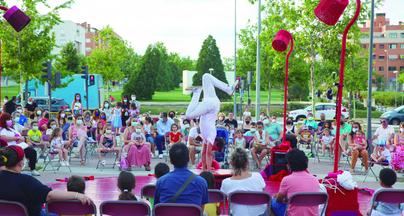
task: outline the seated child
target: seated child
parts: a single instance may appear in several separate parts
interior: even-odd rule
[[[61,166],[69,166],[68,155],[68,151],[65,147],[66,142],[63,141],[62,136],[63,131],[59,128],[55,128],[52,132],[51,139],[50,138],[51,146],[51,151],[54,152],[58,152],[60,162]]]
[[[178,129],[178,125],[174,123],[174,124],[171,125],[171,132],[169,134],[169,143],[170,141],[169,145],[172,146],[173,144],[177,144],[177,143],[181,142],[182,138],[182,134]]]
[[[68,179],[67,186],[67,191],[81,193],[79,194],[84,194],[85,192],[85,183],[84,178],[79,176],[73,175]]]
[[[40,131],[38,126],[38,122],[34,121],[32,122],[31,123],[31,128],[28,132],[27,134],[30,142],[35,146],[37,146],[41,145],[42,132]]]
[[[376,202],[374,206],[372,206],[373,210],[371,216],[399,216],[403,215],[404,211],[404,205],[402,204],[394,203]],[[380,171],[379,176],[381,189],[380,187],[378,190],[386,188],[392,188],[392,187],[395,183],[397,179],[397,175],[396,174],[392,169],[388,168],[385,168]]]
[[[119,200],[130,200],[137,201],[137,200],[136,196],[132,193],[132,191],[135,187],[135,183],[136,184],[134,175],[130,172],[125,171],[121,171],[118,178],[117,185],[119,189],[121,192],[119,196]]]
[[[217,216],[219,212],[220,214],[220,208],[219,210],[220,203],[208,203],[204,205],[204,215],[209,216]],[[200,173],[200,176],[206,180],[208,187],[208,189],[214,189],[215,187],[215,182],[214,177],[212,173],[207,171],[204,171]]]
[[[333,150],[333,146],[334,138],[331,134],[330,130],[327,128],[325,128],[322,133],[323,135],[322,134],[320,142],[322,145],[322,153],[324,157],[326,148],[329,148],[329,154],[332,155]]]
[[[170,172],[170,170],[169,166],[165,163],[159,162],[161,163],[156,164],[155,168],[154,169],[154,173],[156,178],[158,179],[164,175]]]
[[[386,143],[384,142],[379,142],[375,148],[373,153],[371,155],[371,159],[375,162],[380,162],[389,164],[391,161],[391,155],[390,151],[386,148]]]
[[[246,147],[246,141],[244,137],[243,138],[242,130],[237,130],[235,134],[234,145],[232,146],[232,150],[235,150],[237,148],[245,149]]]
[[[302,144],[310,144],[312,140],[313,136],[312,137],[312,133],[307,126],[302,126],[301,130],[299,132],[299,139],[300,137],[299,142]]]

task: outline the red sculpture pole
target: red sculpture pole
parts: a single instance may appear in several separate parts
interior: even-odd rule
[[[3,6],[0,5],[0,10],[7,11],[9,9],[7,7]]]
[[[290,45],[291,43],[290,49],[287,54],[286,58],[285,69],[284,90],[283,119],[283,127],[282,142],[286,142],[286,123],[287,113],[288,91],[288,80],[289,76],[288,72],[289,62],[289,58],[293,50],[294,44],[293,37],[288,31],[284,30],[279,30],[281,31],[278,31],[272,43],[273,48],[277,51],[281,52],[285,51],[290,42]]]
[[[342,96],[343,92],[344,74],[345,65],[346,45],[347,35],[349,30],[351,27],[356,21],[360,13],[361,6],[361,2],[360,0],[356,0],[356,5],[357,5],[354,17],[352,18],[346,27],[343,33],[342,42],[342,47],[340,59],[340,63],[339,82],[337,95],[336,108],[336,136],[334,162],[334,167],[333,171],[336,172],[338,169],[339,158],[340,138],[341,116]]]

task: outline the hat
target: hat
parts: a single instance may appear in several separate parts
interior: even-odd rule
[[[23,160],[24,156],[25,156],[24,151],[20,146],[14,145],[10,145],[12,146],[5,147],[12,150],[17,154],[17,161],[19,161]]]

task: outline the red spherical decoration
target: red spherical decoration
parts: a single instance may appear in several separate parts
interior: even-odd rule
[[[292,39],[292,34],[285,30],[279,30],[275,36],[275,37],[272,42],[272,46],[276,51],[281,52],[285,51],[287,49],[288,45]]]

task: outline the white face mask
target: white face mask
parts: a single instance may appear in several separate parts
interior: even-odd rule
[[[34,126],[31,128],[35,131],[39,130],[38,129],[38,126]]]
[[[308,121],[309,119],[310,121],[315,119],[312,117],[308,117]]]
[[[138,128],[134,131],[136,131],[136,133],[141,133],[141,129]]]
[[[51,128],[54,130],[56,127],[56,125],[51,125]]]
[[[274,123],[276,122],[276,119],[272,119],[271,122]]]
[[[39,116],[43,113],[41,111],[37,111],[37,115]]]
[[[31,105],[32,103],[32,101],[28,101],[27,103]]]
[[[23,109],[17,109],[16,111],[20,113],[24,112],[21,110]]]
[[[256,132],[256,129],[255,128],[251,128],[250,131],[252,132]]]
[[[109,130],[106,130],[107,135],[108,134],[111,134],[112,132],[112,131],[108,129]]]
[[[124,102],[127,103],[127,100],[125,98]]]
[[[135,98],[137,97],[133,96],[130,98],[134,101],[137,99]]]
[[[82,125],[83,124],[83,120],[79,119],[81,120],[77,120],[76,124],[77,122],[77,125]]]
[[[106,108],[109,108],[109,104],[104,104],[105,109]]]
[[[14,123],[18,123],[20,121],[20,117],[15,117],[14,121],[16,122]]]
[[[65,114],[63,113],[61,113],[60,117],[63,118],[65,118]]]
[[[358,130],[358,128],[352,128],[352,131],[356,133]]]
[[[400,132],[403,133],[404,132],[404,128],[400,128]]]

